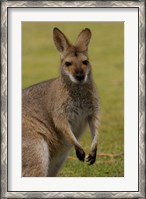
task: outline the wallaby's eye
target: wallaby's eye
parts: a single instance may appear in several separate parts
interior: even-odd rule
[[[88,65],[89,61],[88,63],[88,60],[85,60],[81,62],[85,65]]]
[[[72,63],[70,62],[65,62],[65,64],[68,68]]]

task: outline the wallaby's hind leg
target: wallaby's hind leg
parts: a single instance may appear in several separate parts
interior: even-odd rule
[[[42,135],[35,136],[35,140],[33,136],[34,135],[28,135],[27,133],[27,137],[23,137],[23,147],[22,151],[23,157],[22,156],[23,164],[23,169],[22,173],[23,177],[44,177],[48,175],[49,159],[49,150],[47,144]]]

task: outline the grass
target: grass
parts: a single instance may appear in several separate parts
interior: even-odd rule
[[[86,27],[90,28],[92,32],[92,37],[89,48],[89,55],[92,66],[93,75],[99,95],[100,101],[100,115],[99,142],[97,160],[94,165],[90,166],[77,160],[74,150],[72,149],[68,158],[58,176],[87,176],[98,177],[96,176],[105,177],[115,177],[124,176],[124,101],[124,23],[118,22],[99,23],[93,22],[88,23],[84,22],[80,23],[68,22],[58,23],[60,22],[43,22],[23,22],[22,27],[22,84],[24,88],[36,83],[55,77],[59,76],[59,65],[60,61],[59,54],[55,47],[52,37],[52,33],[53,27],[59,27],[68,37],[71,42],[75,42],[75,40],[80,31]],[[91,143],[90,138],[90,132],[88,128],[80,141],[87,155],[89,151]]]

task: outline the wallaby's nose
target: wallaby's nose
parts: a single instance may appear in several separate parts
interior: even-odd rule
[[[84,78],[84,74],[82,70],[81,71],[77,71],[75,77],[78,81],[82,81]]]

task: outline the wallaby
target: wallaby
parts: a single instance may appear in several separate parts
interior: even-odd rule
[[[61,56],[60,71],[60,77],[40,83],[39,83],[23,90],[22,107],[22,124],[23,128],[22,133],[22,175],[29,177],[56,177],[72,146],[74,146],[78,160],[85,161],[85,153],[82,147],[79,143],[78,140],[84,132],[88,123],[91,133],[91,137],[92,141],[91,146],[91,150],[89,154],[86,158],[86,160],[90,165],[95,162],[96,158],[98,131],[98,99],[94,83],[92,77],[91,67],[88,56],[88,46],[91,36],[91,31],[87,28],[81,31],[74,45],[71,45],[69,41],[63,33],[57,28],[53,28],[53,37],[55,45]]]

